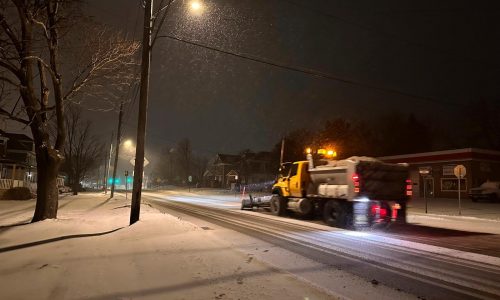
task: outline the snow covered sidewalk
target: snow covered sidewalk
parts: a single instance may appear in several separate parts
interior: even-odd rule
[[[0,299],[272,299],[330,299],[330,295],[324,293],[286,273],[281,272],[255,259],[250,255],[231,249],[231,245],[211,236],[210,232],[145,205],[141,206],[141,221],[128,227],[130,207],[123,197],[111,200],[101,194],[84,194],[77,196],[68,196],[60,201],[59,219],[29,224],[35,205],[34,201],[0,201]]]
[[[462,215],[458,216],[458,200],[454,199],[434,198],[428,199],[428,213],[425,213],[425,201],[421,198],[413,198],[409,204],[407,222],[426,226],[456,230],[496,234],[500,234],[500,203],[483,202],[479,203],[472,202],[470,199],[462,199]]]

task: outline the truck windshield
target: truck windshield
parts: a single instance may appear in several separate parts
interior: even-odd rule
[[[283,163],[280,168],[279,171],[279,177],[287,177],[289,175],[290,169],[292,165],[291,163]]]

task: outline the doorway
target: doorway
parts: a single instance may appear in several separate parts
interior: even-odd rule
[[[434,197],[434,178],[430,176],[426,177],[423,180],[424,187],[422,193],[423,191],[424,196],[429,198]]]

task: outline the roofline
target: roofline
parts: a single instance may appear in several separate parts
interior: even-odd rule
[[[447,155],[454,154],[477,153],[485,154],[496,155],[500,157],[500,151],[482,149],[478,148],[463,148],[461,149],[448,150],[440,151],[424,152],[420,153],[408,154],[389,156],[377,157],[377,159],[382,160],[395,160],[412,158],[416,158],[434,156]]]

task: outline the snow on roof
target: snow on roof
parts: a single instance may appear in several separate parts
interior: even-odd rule
[[[500,151],[490,150],[475,148],[462,148],[464,149],[459,149],[439,151],[428,152],[398,155],[390,156],[378,157],[379,160],[386,162],[402,162],[415,163],[434,162],[460,160],[482,159],[486,159],[491,160],[500,161]]]

